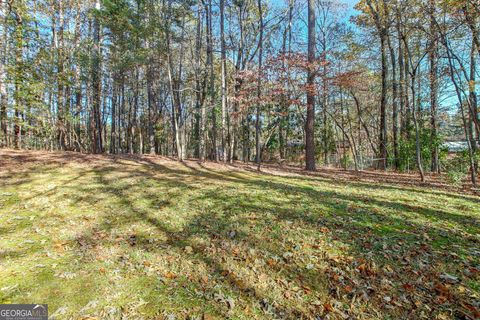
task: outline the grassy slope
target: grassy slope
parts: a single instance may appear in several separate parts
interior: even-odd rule
[[[254,318],[306,318],[329,313],[332,319],[354,314],[358,319],[437,318],[474,317],[480,294],[478,270],[479,260],[480,198],[450,192],[354,181],[347,183],[319,177],[263,174],[209,164],[201,166],[193,162],[179,163],[154,158],[94,157],[54,154],[0,152],[0,159],[8,159],[0,169],[0,303],[48,303],[51,315],[54,311],[60,319],[92,316],[100,318],[156,318],[164,316],[249,319]],[[457,278],[445,278],[444,272]]]

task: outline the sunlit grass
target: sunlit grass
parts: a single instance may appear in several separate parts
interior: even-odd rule
[[[478,277],[470,277],[450,289],[455,298],[441,304],[434,303],[437,296],[433,288],[439,272],[448,272],[464,279],[465,266],[479,264],[478,257],[471,253],[479,248],[480,203],[476,197],[421,188],[390,186],[377,183],[347,183],[316,177],[261,174],[212,164],[180,163],[152,158],[105,158],[95,162],[72,161],[64,165],[40,162],[0,170],[0,303],[49,303],[50,314],[55,313],[60,319],[90,316],[115,319],[122,315],[134,319],[175,315],[179,318],[211,317],[244,319],[281,317],[293,319],[331,313],[335,318],[349,313],[363,319],[398,317],[409,314],[451,315],[446,310],[463,308],[458,301],[469,301],[479,297]],[[402,292],[402,285],[411,280],[411,270],[428,277],[415,294]],[[401,300],[389,307],[383,297],[410,294],[423,303],[413,307]],[[374,263],[375,275],[359,273],[362,263]],[[385,278],[393,284],[382,287]],[[369,299],[365,301],[363,291],[367,292]],[[372,292],[366,289],[369,285],[376,290]]]

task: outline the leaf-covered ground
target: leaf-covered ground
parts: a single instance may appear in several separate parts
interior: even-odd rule
[[[480,197],[428,187],[389,184],[371,174],[369,181],[341,178],[340,174],[307,176],[278,170],[261,173],[237,167],[191,162],[180,163],[157,157],[91,156],[68,153],[0,151],[0,303],[48,303],[50,312],[58,319],[272,319],[474,319],[480,317]]]

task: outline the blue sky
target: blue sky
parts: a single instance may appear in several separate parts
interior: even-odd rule
[[[339,2],[344,3],[349,7],[348,13],[349,17],[351,15],[355,15],[356,13],[356,9],[355,11],[354,7],[358,1],[359,0],[344,0]]]
[[[338,1],[341,3],[345,3],[348,7],[352,9],[352,11],[354,11],[353,8],[358,1],[359,0],[342,0]]]

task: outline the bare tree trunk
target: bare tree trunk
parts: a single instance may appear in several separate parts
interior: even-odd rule
[[[294,8],[295,0],[289,0],[289,16],[288,37],[288,51],[289,55],[292,51],[291,49],[292,43],[292,30],[293,12]],[[290,113],[288,112],[288,108],[287,106],[286,126],[285,135],[285,139],[287,146],[284,156],[286,160],[288,156],[288,145],[290,129]],[[287,69],[287,76],[288,80],[291,77],[290,68],[289,66]],[[287,85],[289,85],[288,81],[287,79]]]
[[[367,4],[369,7],[375,23],[376,28],[380,38],[381,60],[381,73],[382,85],[380,107],[380,119],[379,142],[379,156],[378,168],[383,169],[387,169],[387,139],[386,104],[388,70],[386,49],[387,41],[387,32],[384,23],[385,16],[382,20],[381,14],[379,12],[378,4],[374,9],[371,0],[367,0]]]
[[[57,86],[57,140],[59,148],[62,150],[66,150],[66,119],[64,83],[64,13],[63,2],[61,1],[54,0],[54,7],[58,13],[59,17],[58,33],[56,33],[56,23],[55,11],[52,16],[53,26],[53,35],[57,34],[59,38],[54,39],[54,43],[57,55],[57,70],[56,74]]]
[[[402,37],[401,21],[401,17],[399,4],[397,1],[396,6],[396,25],[398,41],[398,58],[399,80],[399,97],[400,111],[399,109],[400,117],[400,136],[405,136],[405,130],[406,132],[405,126],[404,115],[407,108],[405,105],[406,98],[406,94],[405,89],[406,88],[405,81],[405,72],[404,55]]]
[[[390,50],[390,54],[392,67],[392,108],[393,136],[393,141],[394,163],[395,169],[398,169],[400,166],[400,162],[398,148],[398,103],[397,99],[398,95],[397,79],[396,74],[396,63],[395,52],[393,48],[389,36],[388,39],[388,45]]]
[[[285,122],[286,117],[282,114],[282,119],[278,127],[279,147],[279,158],[281,159],[285,159],[285,149],[286,143],[285,134],[286,120]],[[288,107],[286,93],[282,93],[282,101],[280,105],[281,109],[280,109],[282,113],[287,114],[288,110],[287,111]],[[283,46],[283,54],[286,54],[286,31],[285,29],[282,48]],[[284,70],[286,69],[285,58],[283,58],[282,61],[282,67]],[[285,86],[286,88],[288,85],[288,81],[287,79]]]
[[[478,134],[479,136],[478,128],[474,123],[479,120],[477,119],[478,115],[477,98],[475,89],[476,77],[476,45],[475,41],[472,41],[472,44],[470,56],[470,68],[469,91],[469,102],[470,106],[469,111],[469,122],[468,120],[470,136],[469,137],[471,141],[471,145],[473,153],[476,154],[478,148],[477,144]],[[475,161],[475,169],[478,166],[477,161]]]
[[[204,162],[206,158],[206,124],[207,120],[206,107],[204,99],[204,95],[200,91],[200,79],[197,79],[197,105],[200,110],[199,122],[198,145],[199,157],[199,161]],[[196,64],[197,68],[198,78],[200,78],[200,54],[202,41],[201,40],[201,34],[202,26],[201,15],[200,0],[198,1],[199,9],[198,17],[199,21],[197,27],[197,38],[196,49],[197,59]],[[205,9],[207,28],[209,19],[208,10],[202,0],[202,5]],[[209,59],[208,50],[209,50],[210,40],[209,34],[207,34],[207,60]],[[204,83],[206,83],[206,77]]]
[[[405,112],[404,119],[404,132],[406,140],[410,140],[411,136],[411,115],[412,113],[410,101],[410,96],[408,92],[411,85],[409,76],[410,72],[409,55],[406,48],[404,48],[404,56],[405,80],[405,107],[404,114]],[[405,37],[402,33],[402,41],[404,41]],[[411,97],[412,101],[416,97]]]
[[[415,108],[415,99],[412,99],[412,113],[414,124],[415,130],[416,152],[416,161],[419,172],[420,173],[421,181],[424,182],[425,180],[421,155],[421,150],[419,132],[419,127],[417,117],[417,112]],[[415,96],[415,92],[414,85],[415,77],[416,76],[412,75],[412,87],[411,85],[412,96]]]
[[[212,0],[208,0],[208,2],[205,6],[206,15],[207,33],[207,65],[209,72],[209,82],[208,87],[209,105],[211,114],[212,126],[212,143],[213,159],[218,162],[217,142],[217,138],[215,104],[215,78],[213,60],[213,41],[212,18]],[[206,116],[205,119],[206,122]]]
[[[222,150],[223,162],[227,162],[226,134],[226,129],[227,105],[226,78],[227,74],[226,65],[226,52],[225,43],[224,26],[225,14],[224,12],[225,0],[220,0],[220,26],[221,48],[221,105],[222,130],[221,134],[222,144]]]
[[[152,72],[150,66],[147,66],[147,91],[148,113],[148,138],[149,152],[151,155],[155,154],[155,130],[156,114],[156,110],[153,93],[152,82]]]
[[[322,80],[322,102],[323,124],[323,133],[324,161],[324,165],[329,165],[329,158],[328,160],[329,153],[329,149],[328,126],[329,128],[328,119],[328,112],[327,89],[327,66],[325,63],[322,68],[323,69]],[[326,60],[326,48],[323,49],[322,57]]]
[[[1,38],[0,49],[0,129],[2,136],[0,146],[8,146],[8,136],[7,127],[8,123],[7,114],[7,103],[8,103],[6,83],[6,72],[5,65],[6,67],[7,44],[8,37],[7,28],[7,5],[6,1],[0,1],[0,11],[1,17],[4,17],[3,21],[0,22],[3,24],[2,29],[3,33]]]
[[[264,27],[263,22],[263,13],[261,0],[258,0],[259,22],[259,47],[258,66],[257,89],[257,101],[256,112],[255,131],[256,153],[256,157],[257,169],[260,170],[261,163],[262,159],[261,150],[261,122],[260,118],[261,114],[260,110],[261,96],[262,67],[263,49],[263,31]]]
[[[282,114],[282,118],[278,127],[279,129],[278,136],[279,134],[279,153],[280,159],[285,159],[286,157],[287,132],[288,120],[288,106],[289,92],[288,94],[289,80],[290,76],[286,62],[287,50],[287,35],[290,41],[291,27],[291,22],[293,14],[293,1],[289,0],[289,17],[288,24],[285,29],[283,35],[282,50],[284,56],[282,60],[282,66],[283,72],[286,72],[286,78],[284,82],[284,87],[287,88],[287,92],[283,93],[282,100],[281,108]]]
[[[14,120],[14,145],[15,149],[21,148],[21,109],[23,109],[23,103],[22,94],[23,86],[22,82],[23,74],[23,46],[24,48],[23,29],[24,29],[22,12],[25,8],[25,4],[23,0],[19,0],[14,4],[15,22],[16,21],[14,35],[15,39],[15,70],[14,85],[15,89],[14,94],[15,111]]]
[[[195,155],[199,160],[204,161],[204,155],[202,160],[201,150],[204,144],[204,128],[202,131],[201,127],[204,120],[201,118],[204,107],[203,95],[204,91],[202,90],[201,81],[201,70],[200,65],[202,41],[202,16],[201,1],[199,0],[197,2],[197,24],[196,28],[195,51],[195,100],[195,137],[196,138]],[[203,116],[205,115],[203,112]]]
[[[185,29],[185,16],[182,20],[182,31],[180,53],[180,61],[178,74],[175,80],[173,71],[174,69],[171,54],[171,34],[170,36],[171,6],[172,2],[169,0],[168,17],[166,25],[166,34],[167,56],[167,67],[169,88],[172,104],[172,122],[178,161],[183,161],[185,156],[183,144],[184,140],[182,134],[182,129],[179,122],[181,115],[181,104],[179,91],[182,71],[183,55],[183,45]]]
[[[116,140],[116,118],[118,99],[118,89],[117,78],[115,74],[113,77],[112,99],[111,106],[112,113],[111,114],[111,125],[110,146],[110,152],[111,154],[115,154],[117,153]]]
[[[242,142],[242,160],[246,162],[246,157],[247,151],[245,139],[246,135],[245,124],[245,116],[239,116],[240,107],[240,103],[236,100],[233,105],[235,116],[233,119],[233,129],[232,137],[234,137],[234,141],[232,143],[230,160],[232,163],[235,157],[236,147],[241,140]],[[235,67],[236,73],[234,91],[235,97],[238,98],[243,82],[242,78],[238,74],[239,71],[243,70],[244,45],[244,22],[242,18],[243,16],[243,4],[239,3],[238,7],[239,25],[239,37],[240,39],[237,54],[236,62]],[[242,134],[242,138],[235,139],[236,134],[241,135],[238,129],[240,120],[238,119],[241,118]]]
[[[305,169],[309,171],[315,171],[316,168],[315,163],[315,154],[314,131],[315,103],[314,89],[315,81],[315,73],[313,65],[315,58],[315,44],[316,40],[315,35],[315,5],[314,0],[308,0],[308,64],[309,62],[307,80],[307,114],[305,124]]]
[[[431,155],[431,172],[440,172],[439,159],[439,153],[437,139],[437,121],[438,99],[438,52],[436,28],[434,20],[435,8],[435,0],[429,0],[430,28],[430,41],[429,56],[430,68],[429,72],[430,88],[430,105],[431,103],[430,112],[431,136],[431,140],[434,144]]]
[[[175,144],[177,152],[177,158],[179,161],[183,161],[182,155],[184,154],[182,152],[180,132],[179,128],[177,110],[177,103],[175,95],[175,88],[173,82],[172,69],[173,69],[171,60],[170,53],[167,54],[168,72],[168,77],[171,96],[172,102],[172,120],[174,128]],[[169,44],[167,50],[170,51]]]
[[[425,178],[422,161],[421,154],[421,146],[420,139],[419,126],[417,116],[417,112],[415,102],[415,85],[417,69],[420,64],[420,60],[415,67],[412,61],[411,51],[410,52],[407,40],[403,37],[405,48],[405,50],[408,57],[408,62],[411,67],[410,77],[411,75],[410,87],[412,95],[412,102],[411,109],[414,125],[415,132],[416,156],[416,162],[422,182],[424,182]]]
[[[397,71],[395,51],[392,45],[390,34],[390,25],[385,25],[387,42],[390,54],[392,75],[392,113],[393,149],[394,157],[393,161],[395,169],[398,169],[400,165],[398,147],[398,97],[398,87],[396,71]],[[387,3],[383,0],[383,4],[385,19],[389,20],[389,14],[388,7]]]
[[[347,116],[350,133],[350,145],[352,152],[354,163],[354,167],[355,171],[359,171],[358,156],[358,151],[357,142],[356,142],[354,133],[350,111],[350,109],[347,104]]]
[[[184,58],[185,30],[185,16],[183,16],[181,21],[181,28],[182,30],[180,40],[180,53],[178,66],[178,70],[176,84],[176,89],[175,93],[176,97],[177,117],[177,128],[179,131],[179,136],[180,146],[176,148],[180,149],[181,156],[180,157],[182,161],[186,158],[186,145],[187,141],[186,136],[186,129],[184,119],[182,115],[182,96],[181,96],[183,81],[182,83],[183,62]]]
[[[381,159],[379,163],[380,164],[379,169],[386,169],[387,165],[387,139],[386,106],[387,82],[388,73],[387,70],[386,51],[385,44],[386,36],[383,34],[381,37],[382,75],[382,89],[380,107],[380,125],[379,148],[379,155]]]
[[[75,146],[74,150],[81,151],[82,147],[81,134],[81,123],[82,101],[82,83],[80,65],[77,61],[74,68],[74,77],[73,81],[74,85],[75,107],[74,115],[73,117],[74,127],[72,131],[75,137]],[[76,51],[79,45],[80,39],[81,16],[80,9],[80,5],[76,7],[77,13],[75,16],[74,39],[74,47]]]
[[[94,48],[93,57],[92,74],[93,96],[93,100],[92,143],[92,153],[103,153],[102,138],[101,106],[102,75],[102,62],[101,41],[100,20],[96,17],[94,19]],[[100,0],[96,0],[95,6],[98,11],[100,8]]]

